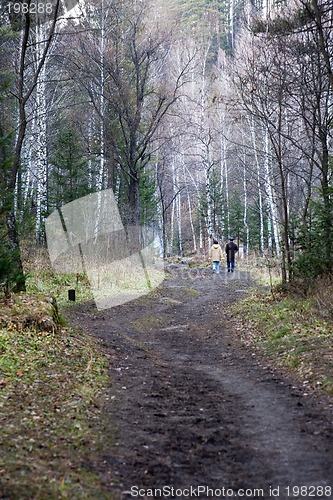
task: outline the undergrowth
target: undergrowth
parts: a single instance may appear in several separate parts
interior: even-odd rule
[[[74,289],[76,293],[76,302],[82,302],[95,300],[89,285],[88,279],[84,274],[76,273],[67,273],[61,274],[56,272],[51,269],[36,269],[33,273],[29,273],[27,277],[27,291],[32,294],[46,296],[51,296],[55,298],[59,306],[69,305],[68,292],[69,289]]]
[[[307,297],[301,297],[294,294],[283,293],[276,291],[272,293],[255,293],[241,303],[234,306],[233,311],[238,321],[242,323],[242,337],[245,344],[254,347],[266,357],[271,359],[274,365],[282,367],[297,376],[304,385],[323,391],[333,396],[333,321],[321,312],[318,308],[318,302],[316,292]]]
[[[24,264],[24,270],[26,274],[26,287],[28,293],[35,296],[48,297],[53,297],[56,301],[59,307],[71,305],[68,299],[68,289],[75,289],[76,293],[76,301],[79,302],[93,301],[94,299],[87,276],[83,273],[73,272],[58,272],[52,268],[49,258],[47,249],[43,247],[37,246],[28,242],[24,242],[22,246],[22,256]]]
[[[67,289],[77,283],[77,275],[56,275],[42,258],[36,263],[30,263],[27,282],[28,293],[4,298],[0,304],[0,498],[27,500],[35,499],[48,500],[63,498],[79,499],[86,498],[111,498],[103,493],[102,479],[94,472],[95,459],[102,454],[112,442],[113,434],[112,422],[106,421],[102,410],[106,400],[106,393],[109,387],[108,363],[98,342],[82,332],[66,326],[61,314],[64,305],[68,303]],[[79,279],[79,299],[85,300],[90,294],[83,275]]]
[[[3,497],[11,499],[82,498],[99,490],[99,479],[90,469],[92,455],[101,447],[100,437],[95,424],[103,408],[104,391],[106,380],[104,360],[96,353],[96,346],[92,345],[89,339],[64,329],[61,333],[0,330],[1,361],[0,366],[0,417],[1,423],[0,490]]]

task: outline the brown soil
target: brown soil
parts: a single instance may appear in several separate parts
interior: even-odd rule
[[[240,272],[212,276],[210,269],[186,269],[175,265],[169,268],[169,276],[157,291],[136,301],[100,313],[94,307],[78,306],[71,313],[72,321],[102,340],[110,359],[111,385],[108,404],[105,410],[116,429],[116,438],[103,457],[94,465],[102,474],[108,498],[232,498],[333,498],[333,415],[323,402],[308,394],[292,380],[277,373],[243,346],[236,331],[228,317],[228,308],[231,303],[245,296],[252,283],[248,274]]]

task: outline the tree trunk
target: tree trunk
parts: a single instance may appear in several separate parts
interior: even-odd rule
[[[139,173],[133,170],[130,176],[129,191],[129,211],[130,209],[129,218],[129,225],[138,227],[140,224],[140,201],[139,178]]]
[[[42,245],[45,245],[45,219],[47,211],[48,202],[47,197],[47,141],[46,118],[47,114],[46,95],[46,69],[44,64],[39,74],[36,85],[36,129],[37,133],[36,142],[37,147],[36,152],[37,182],[36,205],[36,242]],[[45,41],[46,33],[44,25],[36,25],[37,65],[43,54],[43,48]]]
[[[250,239],[249,228],[247,213],[248,215],[248,204],[247,183],[246,161],[245,156],[243,162],[244,163],[243,168],[243,182],[244,204],[244,210],[243,221],[245,230],[245,234],[244,249],[244,257],[249,255],[248,254],[249,244]]]
[[[252,137],[253,149],[255,157],[255,161],[257,170],[257,183],[258,193],[259,213],[260,229],[260,233],[259,246],[260,254],[263,255],[264,249],[264,227],[263,206],[263,202],[261,182],[261,172],[256,141],[256,137],[255,126],[253,116],[250,125],[251,133]]]
[[[177,221],[178,238],[178,242],[179,254],[183,256],[183,251],[182,230],[182,221],[181,200],[181,193],[179,189],[179,174],[177,170],[176,173],[176,185],[178,190],[176,198]]]
[[[24,25],[21,39],[20,52],[18,64],[17,87],[18,111],[18,127],[14,151],[13,159],[4,197],[6,206],[8,207],[5,219],[13,257],[12,264],[17,276],[14,291],[25,291],[25,281],[22,262],[19,247],[19,239],[16,220],[14,210],[14,195],[21,158],[21,154],[27,126],[26,105],[35,89],[46,59],[54,33],[59,10],[60,0],[56,0],[53,10],[53,17],[43,49],[42,54],[34,74],[28,80],[26,76],[27,62],[26,57],[28,50],[31,50],[30,42],[31,26],[30,12],[24,14]]]
[[[214,231],[212,219],[212,199],[211,192],[210,171],[206,164],[205,167],[205,191],[207,208],[206,221],[206,225],[207,229],[208,237],[211,238],[214,236]]]
[[[268,131],[266,126],[264,130],[265,152],[265,181],[267,192],[267,199],[269,208],[271,225],[273,229],[275,243],[276,253],[279,257],[281,253],[280,242],[280,235],[278,226],[278,222],[277,209],[273,193],[272,181],[271,177],[270,168],[269,141],[269,136]]]

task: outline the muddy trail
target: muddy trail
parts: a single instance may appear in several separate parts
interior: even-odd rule
[[[111,386],[107,411],[115,429],[115,439],[104,456],[98,458],[98,467],[110,499],[155,498],[333,498],[333,414],[291,379],[276,372],[242,346],[237,329],[229,317],[228,307],[231,303],[244,297],[253,284],[248,274],[240,272],[212,276],[210,269],[188,270],[174,266],[161,287],[150,295],[116,308],[99,312],[91,306],[77,307],[71,313],[72,321],[102,340],[110,361]]]

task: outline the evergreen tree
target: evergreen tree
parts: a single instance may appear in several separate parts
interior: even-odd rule
[[[156,222],[157,217],[158,199],[156,194],[157,192],[156,179],[152,172],[148,168],[141,173],[140,179],[140,224],[144,226],[148,226]]]
[[[54,208],[70,202],[83,196],[89,193],[88,181],[87,162],[83,154],[79,136],[73,129],[69,128],[59,133],[55,146],[55,150],[50,162],[52,166],[49,182],[49,194],[50,207]]]
[[[296,243],[298,250],[294,264],[294,274],[296,279],[300,279],[307,284],[313,283],[313,279],[326,275],[333,275],[333,221],[332,217],[333,211],[333,188],[331,185],[330,190],[330,207],[322,200],[320,195],[319,200],[311,202],[311,209],[307,218],[306,225],[299,223],[299,230],[296,236]]]
[[[233,195],[229,203],[229,209],[230,231],[230,235],[239,241],[245,241],[244,228],[244,205],[241,198],[240,194],[236,192]]]

